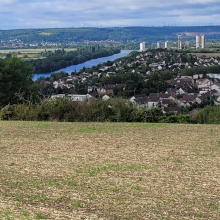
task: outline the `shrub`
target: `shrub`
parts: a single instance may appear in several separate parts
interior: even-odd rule
[[[220,107],[216,106],[206,106],[205,108],[199,111],[195,119],[197,123],[204,124],[220,124]]]

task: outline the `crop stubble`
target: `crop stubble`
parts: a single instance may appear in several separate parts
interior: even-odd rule
[[[218,125],[189,125],[167,124],[109,123],[73,123],[39,122],[0,122],[0,219],[39,219],[43,218],[54,219],[220,219],[219,207],[220,203],[220,133]]]

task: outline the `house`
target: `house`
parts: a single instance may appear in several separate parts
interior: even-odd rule
[[[114,89],[116,85],[112,84],[107,84],[103,86],[104,87],[97,88],[97,92],[101,95],[107,94],[107,95],[112,93],[113,94],[114,93],[113,89]]]
[[[115,72],[107,72],[106,75],[106,77],[108,77],[112,76],[116,74]]]
[[[57,95],[53,95],[52,94],[51,99],[55,100],[53,99],[65,98],[67,96],[64,94],[58,94]]]
[[[97,91],[97,87],[95,86],[88,86],[88,93]]]
[[[210,85],[210,80],[205,78],[206,79],[200,79],[196,80],[196,84],[198,89],[205,87],[209,87]]]
[[[177,89],[175,88],[168,88],[166,92],[164,93],[168,94],[172,94],[170,95],[175,96],[177,93]]]
[[[188,113],[193,117],[197,117],[196,116],[198,113],[200,109],[194,109]]]
[[[195,103],[198,97],[197,95],[183,95],[183,97],[178,100],[177,101],[178,106],[185,106],[183,107],[188,106],[188,107],[190,106],[194,103]]]
[[[170,99],[174,101],[176,99],[171,95],[173,94],[165,93],[150,93],[148,97],[151,99],[151,98],[158,97],[160,99]]]
[[[56,94],[58,95],[53,95],[52,94],[51,99],[63,98],[64,99],[69,99],[73,101],[77,101],[82,102],[86,100],[88,101],[93,98],[92,97],[90,94],[83,95],[77,94],[66,94],[68,95],[62,94]]]
[[[142,95],[136,95],[131,98],[130,97],[130,101],[134,107],[139,108],[148,108],[147,96],[144,94],[140,94]]]
[[[162,99],[160,102],[161,107],[167,107],[174,102],[173,100],[169,99]]]
[[[74,94],[69,94],[68,93],[67,98],[72,100],[73,101],[81,101],[82,102],[86,100],[88,101],[88,100],[92,99],[92,96],[89,94],[84,95]]]
[[[177,90],[177,94],[182,95],[186,93],[183,89],[184,88],[180,88]]]
[[[104,72],[106,71],[111,67],[107,66],[102,66],[104,67],[100,67],[99,70],[99,71]]]
[[[181,108],[179,107],[164,107],[163,111],[165,112],[163,113],[169,113],[167,112],[173,113],[177,115],[182,113]]]
[[[150,109],[156,107],[158,107],[160,99],[160,97],[156,96],[150,96],[152,97],[148,97],[147,102],[147,108]]]
[[[211,89],[214,90],[216,90],[219,94],[220,92],[220,84],[218,83],[213,83],[215,84],[211,84]]]
[[[56,90],[59,86],[59,85],[58,81],[54,81],[53,84],[53,86]]]
[[[59,85],[59,87],[64,88],[69,88],[67,89],[74,88],[75,90],[75,85],[71,84],[66,83]]]

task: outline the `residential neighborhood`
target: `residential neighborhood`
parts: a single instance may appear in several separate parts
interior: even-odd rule
[[[158,50],[151,50],[144,52],[137,52],[127,57],[111,62],[106,63],[95,67],[82,70],[78,73],[73,73],[66,77],[61,78],[52,82],[54,89],[65,89],[65,97],[69,97],[90,94],[88,99],[93,98],[101,97],[105,96],[110,98],[121,97],[125,99],[135,107],[149,109],[156,107],[161,108],[165,114],[169,112],[176,114],[182,113],[184,109],[188,109],[189,113],[194,116],[199,109],[212,102],[215,105],[220,105],[220,71],[218,75],[218,67],[220,67],[220,57],[203,56],[199,56],[192,54],[181,53],[177,51],[172,51],[164,49]],[[40,82],[46,85],[51,83],[49,79],[45,79]],[[60,97],[60,94],[53,94],[52,98]],[[124,79],[126,74],[130,74],[128,79]],[[74,101],[78,101],[80,99],[70,98]],[[160,82],[159,87],[157,82]],[[215,72],[208,72],[212,70]]]

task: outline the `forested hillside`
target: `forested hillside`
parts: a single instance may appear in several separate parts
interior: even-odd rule
[[[124,27],[116,28],[118,27],[106,28],[64,28],[42,29],[34,29],[12,30],[0,30],[0,40],[6,41],[15,39],[19,39],[26,43],[40,42],[44,41],[65,43],[71,41],[82,42],[86,40],[93,41],[111,40],[118,41],[124,41],[124,42],[133,40],[140,41],[154,42],[160,40],[176,40],[178,33],[205,33],[208,34],[207,38],[214,39],[218,39],[218,32],[220,32],[220,26],[187,26],[183,27],[173,26],[165,26],[163,27]],[[187,34],[185,38],[189,39],[193,38]]]

